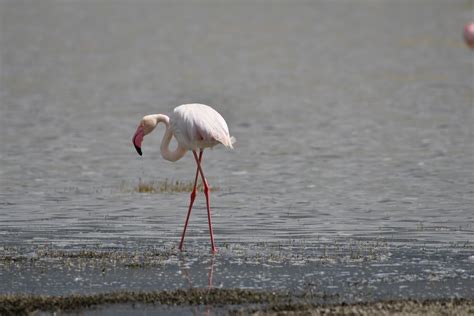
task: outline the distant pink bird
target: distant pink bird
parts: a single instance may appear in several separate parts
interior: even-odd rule
[[[201,163],[204,148],[213,147],[220,143],[229,148],[233,148],[234,138],[230,136],[227,124],[223,117],[219,113],[209,106],[202,104],[186,104],[176,107],[170,117],[162,114],[154,114],[144,116],[139,125],[133,137],[133,143],[139,155],[142,155],[141,146],[144,136],[152,132],[159,122],[166,124],[166,131],[163,137],[160,149],[163,158],[173,162],[178,160],[184,156],[188,150],[192,150],[197,166],[193,190],[191,194],[191,198],[179,249],[183,249],[184,238],[196,194],[198,176],[201,174],[206,200],[212,252],[216,252],[211,217],[209,189],[208,183],[202,170]],[[176,138],[178,145],[174,151],[169,151],[169,145],[173,136]],[[199,158],[196,152],[199,148]]]
[[[463,33],[466,44],[472,49],[474,49],[474,22],[469,22],[471,23],[467,23],[464,28],[464,33]]]

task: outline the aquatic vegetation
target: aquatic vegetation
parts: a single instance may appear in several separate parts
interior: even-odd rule
[[[382,262],[387,260],[390,256],[389,246],[384,239],[370,241],[353,239],[348,241],[333,241],[329,243],[318,243],[290,240],[292,241],[274,243],[270,242],[242,243],[223,242],[220,246],[220,256],[234,259],[246,264],[269,264],[284,263],[292,265],[299,265],[311,263],[316,263],[327,265],[342,263],[369,262]],[[28,262],[29,261],[53,259],[57,261],[64,261],[103,262],[114,261],[114,264],[132,268],[142,268],[161,265],[170,260],[175,260],[183,254],[171,244],[165,247],[148,247],[136,249],[114,249],[94,248],[67,250],[44,246],[35,249],[27,256],[15,250],[0,252],[0,264]],[[186,251],[185,256],[202,256],[200,247],[195,249]]]
[[[85,295],[77,294],[66,296],[53,296],[14,294],[0,294],[0,314],[5,315],[31,314],[40,311],[78,311],[102,305],[119,304],[159,304],[173,306],[206,305],[219,306],[225,305],[229,314],[238,315],[255,315],[286,314],[291,313],[317,315],[374,315],[398,313],[405,314],[468,314],[474,307],[474,299],[464,299],[460,298],[452,299],[424,300],[395,300],[368,302],[349,304],[345,303],[337,304],[314,304],[287,293],[278,293],[271,291],[266,291],[239,289],[192,289],[187,290],[157,291],[146,292],[134,291],[125,291]],[[235,304],[240,306],[235,308]]]
[[[338,304],[307,304],[303,303],[289,304],[271,304],[266,306],[254,307],[244,307],[236,311],[230,311],[230,314],[237,315],[334,315],[466,315],[471,313],[474,306],[474,299],[456,299],[422,300],[399,300],[379,301],[348,304],[344,303]]]
[[[125,291],[87,295],[53,296],[13,294],[4,294],[0,295],[0,315],[7,315],[28,314],[37,311],[67,311],[78,310],[106,304],[142,303],[147,304],[182,305],[208,305],[227,304],[231,305],[257,303],[276,303],[288,297],[288,294],[278,294],[273,292],[239,289],[194,289],[182,290],[181,289],[169,291],[159,291],[145,292]]]
[[[469,289],[471,252],[465,250],[462,254],[468,262],[453,268],[439,248],[428,249],[426,254],[420,254],[417,247],[413,252],[392,247],[382,238],[375,240],[354,239],[315,243],[290,240],[276,243],[267,241],[252,243],[226,242],[221,245],[219,253],[213,256],[208,251],[207,244],[198,242],[189,251],[179,252],[173,242],[159,245],[137,245],[105,247],[99,245],[91,247],[76,246],[68,248],[45,245],[34,247],[0,247],[0,270],[7,271],[11,278],[6,277],[0,297],[0,314],[26,314],[38,311],[61,311],[86,310],[100,305],[121,304],[156,304],[156,309],[165,308],[159,304],[184,307],[207,305],[232,314],[273,314],[283,313],[314,314],[330,313],[360,314],[366,313],[374,315],[399,308],[404,311],[435,311],[446,306],[464,311],[468,300],[452,301],[447,299],[440,301],[415,301],[420,296],[397,297],[379,292],[393,286],[417,287],[419,283],[440,285],[446,282],[455,282],[461,296],[470,299]],[[51,294],[46,296],[20,294],[21,290],[11,291],[7,284],[13,280],[14,289],[22,289],[29,284],[38,284],[38,279],[48,280],[48,286],[38,293]],[[138,284],[145,284],[149,279],[158,280],[152,288],[147,287],[146,292],[138,291],[136,287],[127,287],[131,278]],[[86,287],[101,287],[101,294],[81,291]],[[112,286],[101,282],[107,279],[115,279],[119,275],[121,281]],[[412,260],[424,260],[414,271]],[[26,274],[25,279],[19,280],[14,275]],[[408,300],[394,301],[379,301],[392,298]],[[369,302],[378,301],[377,306],[357,301]],[[444,297],[452,297],[449,291]],[[64,292],[64,296],[53,296]],[[83,293],[71,295],[65,293]]]
[[[161,181],[145,181],[140,178],[137,184],[130,186],[122,182],[122,191],[130,192],[145,193],[171,193],[188,192],[192,192],[195,182],[191,181],[171,180],[167,178]],[[202,192],[204,188],[202,183],[198,181],[197,191]],[[210,191],[220,191],[220,187],[210,186]]]

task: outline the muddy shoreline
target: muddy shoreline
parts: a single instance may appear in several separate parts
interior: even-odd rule
[[[87,295],[52,296],[16,294],[0,294],[0,315],[24,315],[37,312],[76,312],[100,308],[110,308],[118,304],[126,304],[133,307],[137,304],[146,304],[158,309],[172,309],[177,306],[194,306],[219,307],[228,313],[236,315],[252,313],[259,315],[289,313],[301,313],[338,315],[353,314],[375,315],[383,312],[388,314],[399,313],[407,313],[422,314],[431,313],[438,314],[445,313],[458,315],[472,313],[474,309],[474,298],[457,298],[430,300],[387,300],[370,302],[330,304],[314,304],[307,300],[304,295],[295,296],[288,293],[255,290],[233,289],[190,289],[184,290],[141,292],[125,291]]]

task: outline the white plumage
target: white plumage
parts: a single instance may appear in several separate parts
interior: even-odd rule
[[[179,144],[184,147],[190,150],[195,150],[199,148],[205,148],[212,147],[220,143],[229,148],[233,148],[233,143],[235,139],[229,135],[228,127],[224,119],[219,113],[209,106],[202,104],[185,104],[175,108],[170,118],[170,122],[172,131]]]

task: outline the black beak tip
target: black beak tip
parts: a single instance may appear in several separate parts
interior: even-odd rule
[[[141,148],[135,145],[135,148],[137,152],[140,156],[142,156],[142,152]]]

